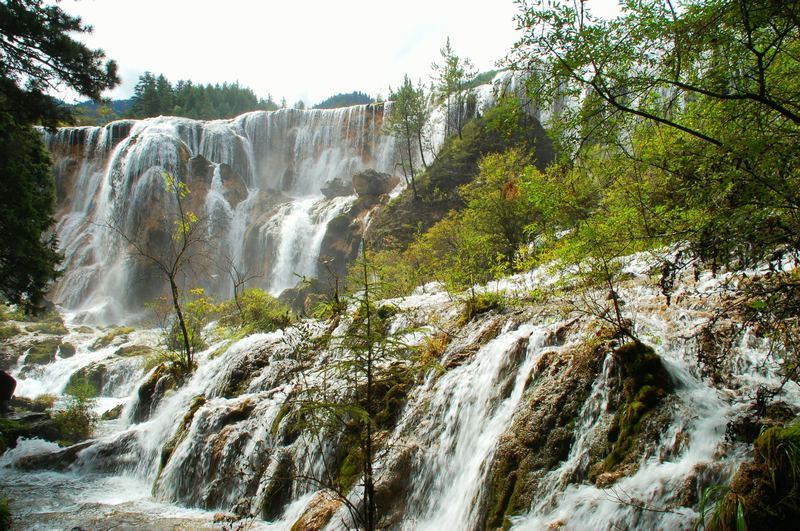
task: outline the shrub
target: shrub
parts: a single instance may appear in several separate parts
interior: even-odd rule
[[[89,438],[93,435],[97,420],[97,414],[92,410],[95,402],[92,396],[93,389],[90,383],[85,382],[76,382],[70,386],[68,403],[66,407],[53,415],[53,419],[60,431],[60,444],[65,445],[73,444]]]
[[[238,301],[232,300],[223,304],[221,323],[226,326],[237,327],[241,328],[248,332],[269,332],[284,328],[292,322],[290,310],[278,300],[262,289],[254,288],[243,291]]]

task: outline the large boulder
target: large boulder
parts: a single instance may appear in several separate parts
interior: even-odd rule
[[[390,192],[400,181],[397,177],[384,173],[377,172],[373,169],[368,169],[352,175],[353,188],[358,196],[372,196],[377,197]]]
[[[4,371],[0,370],[0,410],[6,409],[6,404],[11,400],[16,386],[16,380],[9,374]]]
[[[344,179],[336,178],[324,182],[320,190],[325,197],[330,199],[335,197],[348,196],[354,194],[354,188],[352,182],[349,182]]]

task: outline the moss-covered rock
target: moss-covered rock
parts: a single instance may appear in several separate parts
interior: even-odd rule
[[[43,365],[51,363],[55,360],[57,350],[58,350],[61,344],[61,339],[57,338],[47,338],[32,343],[25,358],[24,363],[27,365]]]
[[[62,358],[69,358],[75,355],[76,351],[76,347],[71,343],[67,342],[63,342],[60,346],[58,351],[58,355]]]
[[[123,404],[120,404],[102,413],[100,419],[105,421],[110,420],[114,420],[119,419],[124,408]]]
[[[782,426],[776,426],[766,429],[754,442],[754,458],[740,466],[724,496],[719,500],[705,528],[713,530],[729,530],[742,528],[736,523],[743,519],[746,529],[763,530],[793,529],[800,520],[800,421]]]
[[[187,412],[186,412],[180,425],[174,436],[165,444],[161,451],[160,460],[160,466],[158,475],[160,475],[162,469],[166,466],[174,451],[184,438],[190,427],[196,413],[206,402],[206,399],[204,395],[199,395],[194,397]]]
[[[602,463],[595,466],[590,475],[591,480],[602,474],[611,472],[618,466],[635,459],[635,450],[639,442],[639,437],[645,430],[646,423],[655,411],[656,407],[673,389],[672,379],[664,367],[660,358],[652,348],[637,341],[633,341],[614,350],[614,356],[620,369],[622,380],[622,389],[617,407],[617,412],[608,431],[608,440],[611,445],[610,453],[606,456]]]
[[[488,529],[506,528],[510,526],[510,516],[527,512],[539,492],[539,483],[542,477],[567,457],[574,441],[574,424],[598,374],[609,348],[609,341],[602,338],[564,351],[551,351],[542,354],[534,370],[534,374],[510,427],[499,441],[489,475],[489,485],[484,514],[484,527]]]
[[[13,324],[2,324],[0,327],[0,340],[4,340],[9,339],[18,335],[22,333],[22,330],[17,326]]]
[[[25,326],[28,332],[36,332],[45,334],[62,336],[68,334],[69,332],[63,322],[40,322]]]
[[[174,375],[166,363],[160,363],[153,371],[147,381],[142,384],[137,392],[138,400],[133,412],[133,421],[137,423],[142,422],[150,418],[151,415],[165,394],[176,386],[176,380]]]
[[[146,345],[129,345],[118,348],[113,354],[117,356],[126,357],[147,356],[152,355],[155,351],[153,348]]]
[[[93,398],[99,396],[102,391],[108,371],[107,364],[101,361],[87,365],[72,374],[65,389],[66,394],[85,396]]]
[[[133,332],[135,329],[131,327],[116,327],[109,331],[94,342],[91,347],[92,350],[97,350],[108,346],[118,339],[123,340],[127,339],[127,335]]]

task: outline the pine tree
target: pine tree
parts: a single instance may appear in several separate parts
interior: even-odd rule
[[[53,128],[61,122],[73,120],[70,109],[45,93],[52,88],[67,86],[94,100],[100,100],[102,91],[117,84],[116,65],[113,61],[104,62],[103,50],[93,50],[73,39],[71,34],[89,32],[90,28],[82,23],[80,18],[69,15],[56,6],[44,6],[41,0],[6,0],[0,4],[0,295],[10,302],[22,304],[28,309],[34,309],[41,300],[49,282],[58,276],[57,266],[61,259],[54,236],[43,236],[52,225],[55,206],[55,186],[50,168],[50,161],[40,136],[31,126],[38,123]]]

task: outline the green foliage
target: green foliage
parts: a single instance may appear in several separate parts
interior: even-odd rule
[[[800,229],[797,218],[800,151],[800,59],[800,7],[749,0],[738,2],[686,1],[676,13],[670,4],[652,0],[625,3],[622,14],[612,20],[593,17],[588,6],[535,0],[523,2],[518,20],[524,33],[515,50],[516,64],[532,71],[530,92],[537,103],[548,107],[565,98],[578,100],[588,88],[589,94],[580,105],[562,107],[554,123],[562,159],[607,162],[590,151],[602,145],[612,164],[624,168],[628,191],[642,191],[642,197],[607,197],[617,203],[612,224],[620,226],[626,218],[629,227],[656,240],[662,238],[688,242],[693,255],[713,265],[728,264],[740,267],[768,257],[777,246],[785,245],[797,252]],[[639,185],[631,187],[633,177],[641,179]]]
[[[400,140],[404,147],[401,163],[406,180],[411,186],[414,199],[418,199],[414,163],[417,153],[424,160],[423,134],[430,115],[427,99],[425,95],[423,86],[415,87],[407,75],[406,75],[400,88],[391,94],[390,99],[393,101],[384,125],[384,131],[390,135]]]
[[[241,328],[245,333],[270,332],[284,328],[293,322],[289,309],[274,297],[264,290],[259,288],[251,288],[242,292],[238,300],[232,300],[222,304],[219,313],[221,314],[220,323],[226,326]]]
[[[211,296],[205,294],[203,288],[192,288],[189,292],[182,305],[182,315],[188,335],[188,342],[193,353],[204,349],[208,346],[202,334],[203,330],[213,317],[218,314],[218,308]],[[185,338],[179,320],[173,319],[166,337],[166,346],[169,351],[176,352],[185,352]]]
[[[44,147],[40,134],[28,125],[16,122],[11,115],[0,111],[0,298],[31,310],[39,305],[49,282],[57,278],[59,274],[56,267],[63,257],[57,251],[58,243],[54,235],[42,237],[52,227],[55,204],[55,186],[50,167],[50,158]]]
[[[56,5],[43,5],[42,0],[10,0],[0,4],[0,90],[0,105],[4,118],[1,129],[6,129],[5,117],[10,119],[20,126],[41,121],[50,127],[54,127],[58,122],[70,119],[69,109],[46,94],[51,88],[69,86],[80,94],[96,100],[100,98],[101,92],[117,84],[116,65],[113,61],[104,62],[103,50],[91,50],[73,37],[79,34],[91,32],[91,28],[83,23],[80,18],[69,15]],[[9,160],[1,156],[0,160]]]
[[[83,95],[98,99],[102,90],[113,87],[117,82],[115,62],[103,62],[104,56],[102,50],[91,50],[71,37],[91,30],[79,18],[68,15],[57,6],[43,4],[42,0],[13,0],[0,4],[0,297],[31,310],[38,307],[49,282],[58,277],[57,266],[61,260],[54,235],[45,236],[52,225],[55,206],[55,188],[50,168],[50,160],[38,132],[30,126],[39,122],[51,128],[61,122],[71,120],[69,109],[46,94],[53,87],[70,87]]]
[[[765,429],[755,441],[753,460],[740,466],[730,485],[710,487],[701,499],[700,516],[696,528],[729,531],[744,529],[781,529],[800,518],[800,423],[795,422],[785,425],[778,425]]]
[[[162,115],[181,116],[191,118],[208,120],[234,117],[247,112],[258,110],[275,110],[279,108],[270,95],[266,100],[257,98],[253,91],[236,83],[197,85],[190,81],[179,81],[173,86],[163,74],[156,76],[149,71],[141,75],[135,88],[130,111],[131,118],[144,118]]]
[[[439,103],[444,105],[445,111],[445,138],[455,134],[461,137],[463,128],[471,113],[465,108],[468,101],[472,101],[474,105],[474,94],[472,93],[470,81],[477,77],[477,72],[468,58],[461,59],[454,51],[448,37],[444,47],[440,49],[441,61],[432,65],[434,73],[434,91]]]
[[[65,408],[55,413],[53,419],[60,431],[60,444],[65,445],[73,444],[89,438],[93,435],[97,420],[97,416],[93,410],[94,405],[93,388],[88,382],[78,382],[68,390],[69,395],[68,402]]]
[[[10,507],[10,500],[7,498],[0,498],[0,529],[4,530],[8,530],[12,528],[13,519]]]
[[[435,159],[417,180],[418,201],[414,199],[412,190],[407,190],[380,212],[371,223],[370,230],[377,250],[404,251],[415,238],[455,210],[463,210],[465,203],[458,188],[470,182],[480,174],[480,160],[487,155],[518,148],[520,156],[529,157],[534,166],[543,169],[552,157],[547,136],[539,124],[528,114],[520,111],[519,99],[505,97],[499,104],[486,112],[482,117],[472,120],[463,127],[461,137],[452,136],[446,140]]]
[[[350,93],[338,93],[313,106],[313,109],[329,109],[353,106],[358,105],[368,104],[373,102],[373,98],[365,93],[359,91],[355,91]]]

